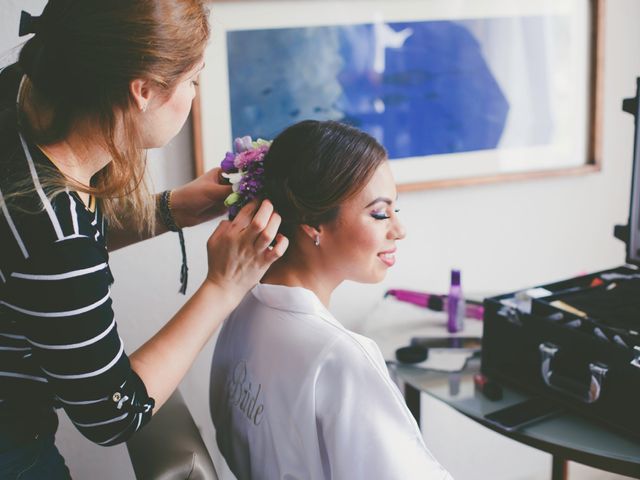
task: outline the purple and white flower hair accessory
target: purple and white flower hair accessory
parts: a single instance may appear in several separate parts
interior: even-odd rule
[[[261,139],[253,141],[249,135],[234,140],[234,152],[227,152],[221,164],[222,176],[227,179],[232,186],[232,192],[225,200],[225,205],[229,208],[228,216],[231,221],[244,205],[254,199],[262,197],[264,168],[264,158],[272,142]]]

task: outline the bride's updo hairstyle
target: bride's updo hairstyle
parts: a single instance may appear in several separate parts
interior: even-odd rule
[[[372,137],[359,129],[334,121],[322,121],[306,120],[288,127],[275,138],[265,158],[265,197],[271,200],[276,210],[282,217],[281,232],[293,240],[296,226],[302,224],[317,226],[330,222],[337,217],[341,204],[359,192],[368,182],[376,170],[387,158],[386,150]]]

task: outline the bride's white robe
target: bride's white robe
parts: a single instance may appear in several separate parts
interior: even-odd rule
[[[309,479],[370,480],[451,479],[449,475],[425,447],[422,436],[399,391],[390,378],[381,352],[372,340],[345,329],[322,304],[314,293],[304,288],[258,284],[225,322],[218,339],[212,364],[210,388],[210,405],[219,447],[229,466],[239,479]]]

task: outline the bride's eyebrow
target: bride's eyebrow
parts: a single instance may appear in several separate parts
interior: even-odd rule
[[[364,207],[365,208],[367,208],[379,202],[383,202],[389,204],[387,205],[391,205],[393,202],[392,200],[386,197],[378,197]]]
[[[390,207],[393,203],[393,202],[390,198],[386,197],[378,197],[372,201],[363,208],[367,208],[379,202],[382,202],[387,203]],[[396,201],[398,200],[399,196],[400,195],[396,195]]]

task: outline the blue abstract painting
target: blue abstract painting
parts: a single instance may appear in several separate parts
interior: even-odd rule
[[[550,98],[545,84],[548,73],[541,67],[531,83],[535,86],[535,108],[512,108],[519,97],[510,94],[508,85],[501,85],[492,69],[491,55],[500,50],[487,48],[508,41],[507,18],[455,21],[430,21],[230,31],[227,36],[232,135],[272,138],[288,125],[304,119],[339,120],[361,128],[377,138],[387,149],[391,159],[474,151],[499,148],[508,122],[511,129],[528,132],[510,141],[511,147],[545,144],[551,141],[553,130]],[[531,60],[535,62],[536,32],[542,25],[542,17],[529,17],[518,24],[531,31]],[[506,32],[504,38],[484,35],[483,32]],[[540,59],[540,65],[547,65],[546,59]]]

